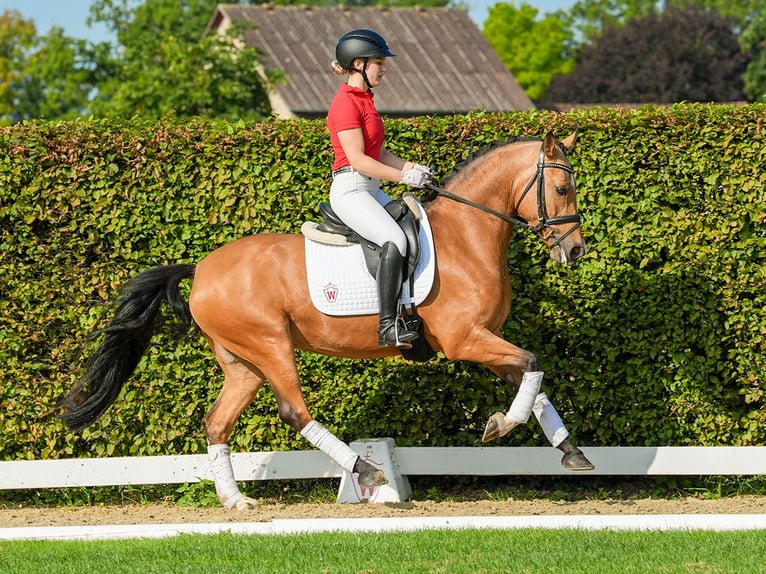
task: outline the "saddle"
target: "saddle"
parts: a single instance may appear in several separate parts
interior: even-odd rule
[[[328,203],[322,202],[319,206],[322,217],[321,223],[305,222],[300,230],[309,240],[336,246],[360,244],[367,270],[372,277],[376,278],[382,247],[367,240],[348,227],[334,212]],[[384,207],[402,229],[407,240],[407,258],[404,281],[409,283],[410,293],[414,292],[415,273],[421,255],[420,234],[420,209],[416,198],[410,193],[404,193],[401,199],[394,200]],[[414,302],[406,305],[401,317],[409,330],[417,331],[421,336],[414,341],[412,349],[402,349],[401,353],[406,359],[416,361],[428,361],[436,354],[425,338],[423,323],[417,312]]]
[[[417,205],[408,203],[415,200],[411,194],[405,194],[402,199],[394,200],[385,206],[386,210],[397,223],[403,231],[407,240],[407,267],[405,275],[405,281],[413,276],[420,257],[420,249],[419,233],[420,225]],[[367,269],[371,276],[376,277],[381,247],[359,235],[345,224],[334,212],[329,204],[322,201],[319,206],[323,219],[314,229],[318,232],[342,236],[347,244],[361,244]],[[332,242],[337,245],[337,240]]]

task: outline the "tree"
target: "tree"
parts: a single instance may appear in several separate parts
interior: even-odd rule
[[[0,117],[13,121],[20,94],[19,92],[29,51],[33,48],[36,42],[36,31],[32,20],[24,20],[18,11],[5,11],[0,17]]]
[[[0,122],[12,123],[35,118],[59,119],[76,117],[86,112],[88,100],[98,82],[98,72],[95,63],[99,54],[99,47],[89,47],[86,42],[66,37],[61,28],[55,27],[45,36],[38,36],[33,20],[25,20],[18,11],[6,11],[0,17]]]
[[[211,119],[260,119],[270,113],[268,90],[280,75],[273,71],[263,70],[260,52],[237,41],[243,30],[231,30],[228,36],[211,34],[203,37],[203,32],[217,5],[216,0],[148,0],[138,3],[127,0],[97,0],[91,8],[92,20],[105,23],[117,36],[116,55],[111,62],[114,71],[110,78],[99,86],[99,95],[93,103],[93,112],[100,116],[133,115],[155,118],[171,113],[177,117],[199,116]]]
[[[574,33],[585,41],[595,40],[605,29],[623,26],[632,20],[676,8],[682,9],[695,8],[701,12],[715,12],[726,18],[730,18],[734,25],[736,33],[740,31],[762,11],[762,0],[663,0],[659,2],[655,0],[577,0],[568,11],[560,11],[556,13]]]
[[[302,0],[275,0],[270,3],[276,6],[295,5],[334,6],[342,5],[350,7],[367,7],[371,6],[400,7],[414,6],[425,7],[440,7],[447,6],[451,0],[347,0],[341,3],[336,0],[312,0],[308,1]],[[256,3],[244,1],[243,3]]]
[[[556,12],[557,16],[562,19],[567,29],[573,32],[581,42],[575,49],[575,53],[583,49],[598,38],[603,30],[626,25],[631,20],[674,8],[684,9],[693,7],[704,13],[714,13],[731,20],[733,33],[739,37],[740,45],[743,52],[749,55],[751,60],[744,78],[746,95],[752,100],[763,98],[766,91],[766,17],[763,7],[763,0],[664,0],[658,3],[654,0],[578,0],[569,11]]]
[[[571,40],[571,34],[566,30],[562,21],[555,16],[547,16],[537,21],[538,9],[523,3],[517,8],[509,3],[499,3],[490,8],[488,17],[484,25],[483,34],[506,66],[511,71],[518,82],[532,100],[537,100],[542,96],[554,76],[570,73],[574,67],[574,60],[565,58],[566,46]]]
[[[744,76],[744,90],[751,101],[757,101],[766,102],[766,11],[762,11],[757,15],[739,37],[740,45],[744,52],[750,55],[751,59]]]
[[[584,49],[572,74],[555,78],[546,93],[545,101],[573,101],[593,103],[622,102],[651,103],[667,103],[683,101],[707,102],[743,100],[743,75],[748,59],[740,50],[730,22],[714,13],[701,13],[693,8],[686,9],[670,8],[660,15],[652,14],[629,22],[623,27],[608,28],[594,43]]]

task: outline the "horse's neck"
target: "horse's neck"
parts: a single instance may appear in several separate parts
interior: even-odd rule
[[[463,204],[447,197],[440,197],[432,203],[428,212],[430,224],[435,230],[436,253],[449,253],[454,257],[475,262],[476,266],[484,266],[488,269],[496,269],[500,263],[504,269],[512,230],[512,225],[475,207]],[[470,200],[490,208],[477,193],[473,192]],[[468,197],[466,193],[462,192],[460,186],[455,186],[449,190],[462,197]],[[496,204],[491,208],[504,213],[504,208]]]
[[[515,217],[516,194],[521,194],[529,180],[529,166],[534,166],[539,142],[524,141],[492,149],[469,164],[452,178],[447,186],[447,190],[476,204],[508,216]],[[444,231],[443,249],[454,249],[463,257],[485,262],[490,266],[499,264],[506,268],[507,254],[514,225],[500,217],[486,212],[477,207],[463,204],[446,197],[440,197],[433,203],[433,217],[429,214],[432,224]]]

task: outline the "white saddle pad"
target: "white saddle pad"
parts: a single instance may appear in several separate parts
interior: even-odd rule
[[[305,244],[308,285],[312,302],[319,311],[328,315],[346,316],[353,315],[378,314],[379,310],[376,281],[368,272],[361,247],[358,243],[340,246],[320,243],[306,238]],[[432,233],[426,214],[421,205],[417,204],[420,211],[420,231],[421,255],[415,272],[414,293],[409,294],[409,282],[405,283],[402,292],[401,301],[406,304],[412,303],[419,304],[426,298],[432,288],[435,270],[435,258]]]

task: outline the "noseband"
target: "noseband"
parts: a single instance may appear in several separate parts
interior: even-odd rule
[[[551,249],[557,246],[576,229],[580,226],[581,219],[579,214],[549,217],[546,209],[544,172],[546,168],[560,169],[574,175],[574,170],[571,166],[555,163],[546,163],[543,147],[541,146],[538,159],[536,172],[524,189],[515,207],[517,213],[520,206],[533,185],[537,182],[537,195],[538,223],[535,227],[521,217],[515,218],[502,213],[457,195],[433,184],[428,184],[427,187],[437,194],[478,209],[514,225],[530,230],[542,238],[544,230],[553,226],[568,223],[575,224],[551,245]]]

